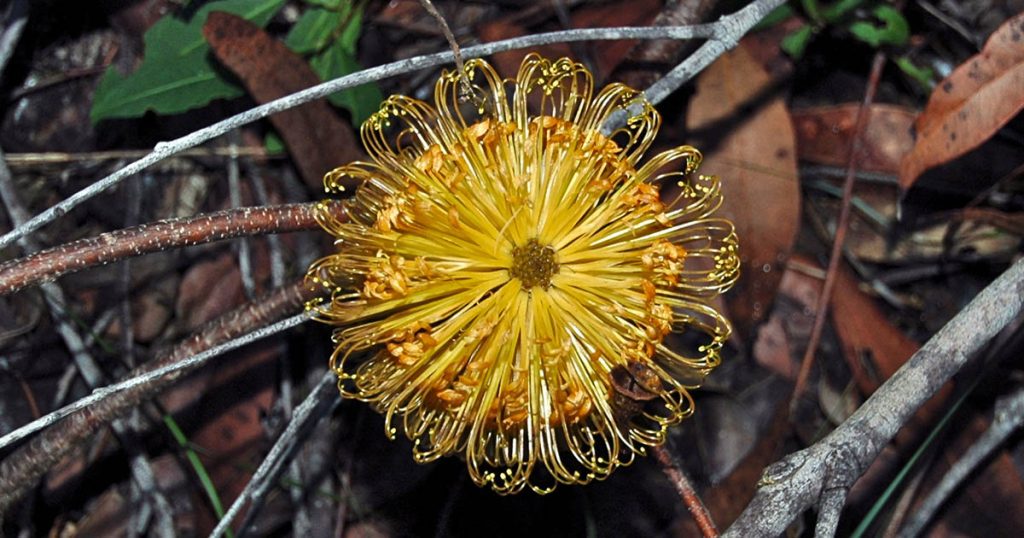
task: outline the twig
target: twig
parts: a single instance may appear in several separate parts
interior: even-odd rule
[[[1024,424],[1024,387],[1009,395],[999,399],[996,404],[995,417],[988,429],[954,465],[944,476],[940,483],[917,509],[898,536],[902,538],[909,538],[921,535],[938,510],[955,490],[967,479],[974,476],[974,470],[994,452],[1007,438]]]
[[[125,381],[99,389],[86,397],[0,437],[0,450],[39,430],[47,429],[0,462],[0,517],[44,473],[82,441],[104,424],[126,412],[213,357],[264,337],[289,329],[308,319],[307,314],[301,314],[269,326],[265,325],[296,309],[313,295],[303,284],[299,283],[275,291],[222,316],[156,359],[135,370]]]
[[[43,296],[49,307],[51,317],[79,372],[91,389],[101,385],[105,382],[105,376],[99,364],[89,351],[84,340],[67,316],[68,306],[67,296],[61,287],[53,283],[42,284]],[[167,530],[173,528],[170,504],[157,488],[153,470],[142,449],[135,433],[130,424],[122,420],[113,420],[110,425],[131,461],[130,469],[134,483],[143,496],[147,505],[151,500],[156,506],[158,525],[156,529],[161,536],[173,536]],[[22,216],[27,214],[14,188],[9,170],[3,160],[3,153],[0,149],[0,197],[15,225],[20,224]],[[23,237],[18,241],[26,252],[37,250],[38,246],[31,238]],[[130,326],[124,330],[130,333]]]
[[[234,209],[242,206],[239,165],[237,149],[238,130],[229,133],[229,148],[231,152],[227,168],[230,205]],[[238,264],[244,291],[247,299],[252,300],[256,292],[256,285],[253,270],[250,243],[246,237],[242,236],[237,243]]]
[[[27,257],[0,264],[0,295],[11,293],[33,284],[50,281],[68,273],[136,256],[184,246],[191,246],[234,237],[315,229],[319,228],[314,215],[317,203],[240,208],[185,218],[168,219],[99,235],[94,238],[83,239],[42,251]],[[345,218],[341,202],[323,202],[340,218]]]
[[[825,280],[815,310],[815,318],[791,397],[791,410],[803,393],[815,359],[818,346],[827,316],[828,305],[836,282],[838,269],[842,259],[843,248],[851,211],[851,202],[856,175],[856,169],[863,143],[862,139],[868,120],[870,106],[874,99],[885,62],[885,54],[879,50],[874,57],[865,94],[858,111],[848,156],[846,177],[844,181],[842,201]]]
[[[460,90],[464,98],[470,98],[473,94],[473,90],[469,82],[465,76],[465,67],[460,47],[445,18],[434,5],[431,0],[419,0],[420,4],[427,13],[436,20],[439,25],[444,36],[448,43],[453,55],[457,70],[460,76]]]
[[[44,211],[0,238],[0,250],[17,239],[53,221],[79,205],[151,165],[177,153],[205,142],[241,126],[347,88],[450,62],[454,56],[452,52],[441,52],[407,59],[360,71],[258,106],[172,141],[158,143],[148,155],[124,167]],[[461,51],[467,57],[478,57],[504,51],[563,42],[630,39],[682,39],[707,38],[712,39],[648,92],[649,99],[656,103],[727,49],[735,44],[744,32],[785,0],[757,0],[744,8],[711,24],[674,27],[628,27],[567,30],[524,36],[466,48]]]
[[[58,381],[57,388],[51,403],[54,408],[62,406],[70,391],[76,376],[77,371],[74,364],[69,364]],[[91,348],[95,344],[97,339],[97,335],[101,334],[113,321],[118,309],[116,308],[110,308],[99,315],[90,328],[85,338],[84,344],[87,348]]]
[[[649,41],[639,43],[630,50],[624,62],[617,67],[615,72],[622,81],[631,87],[646,87],[660,79],[662,70],[657,67],[675,65],[685,53],[692,52],[694,45],[683,41],[674,40],[670,41]],[[703,21],[715,4],[714,0],[687,0],[681,1],[667,2],[652,22],[652,26],[670,26],[699,23]]]
[[[990,284],[924,345],[846,421],[818,443],[789,455],[766,469],[754,498],[725,536],[735,537],[779,535],[802,512],[819,501],[826,483],[831,487],[850,486],[867,468],[915,411],[964,366],[968,359],[1020,314],[1024,304],[1024,259],[1017,262]],[[837,459],[849,464],[840,470],[826,463]]]
[[[59,152],[24,153],[9,153],[5,156],[8,165],[15,168],[46,165],[69,164],[83,162],[100,162],[112,160],[131,159],[138,159],[152,153],[148,150],[112,150],[106,151],[73,153]],[[179,158],[202,158],[209,157],[226,158],[231,156],[230,148],[224,147],[208,148],[200,147],[181,151],[176,154]],[[278,158],[274,155],[267,155],[265,147],[260,146],[236,147],[237,156],[243,157]]]
[[[123,361],[130,369],[135,367],[135,347],[130,295],[131,291],[131,259],[126,259],[121,263],[120,280],[120,304],[122,331],[121,338]],[[124,224],[125,228],[130,228],[138,225],[141,211],[142,186],[137,182],[130,182],[125,185],[124,192],[127,208]]]
[[[844,505],[848,490],[842,488],[826,490],[822,495],[822,498],[819,504],[818,518],[815,528],[815,538],[831,538],[835,536],[840,516]]]
[[[28,11],[28,2],[25,0],[16,0],[9,5],[9,9],[6,17],[7,23],[0,37],[0,73],[2,73],[12,55],[27,22]]]
[[[285,265],[281,240],[277,235],[269,234],[267,239],[270,262],[271,282],[273,288],[283,287],[285,280]],[[261,207],[266,207],[270,205],[270,201],[262,175],[258,166],[254,165],[251,159],[242,158],[242,163],[249,178],[257,204]]]
[[[79,411],[86,409],[121,393],[138,390],[142,387],[152,388],[158,382],[162,385],[170,382],[160,378],[178,379],[187,371],[193,370],[212,358],[264,338],[295,327],[310,319],[308,313],[302,313],[244,335],[240,337],[212,347],[202,352],[187,358],[94,390],[90,395],[12,431],[0,437],[0,450]]]
[[[720,56],[737,45],[741,37],[773,10],[783,4],[786,0],[757,0],[734,14],[721,18],[718,22],[710,24],[715,28],[715,34],[694,53],[644,92],[652,103],[659,103]],[[694,25],[698,27],[706,25]]]
[[[243,506],[249,503],[249,510],[238,532],[243,533],[254,515],[260,511],[267,493],[276,483],[278,478],[285,468],[284,464],[301,444],[301,439],[305,437],[311,429],[329,410],[329,404],[337,398],[329,398],[331,394],[337,395],[335,388],[338,376],[331,370],[325,372],[309,395],[295,410],[293,417],[242,492],[236,499],[210,535],[213,538],[223,535],[228,529],[231,523],[240,513]]]
[[[689,510],[702,534],[706,538],[713,538],[718,536],[718,531],[706,507],[694,489],[685,473],[675,462],[673,457],[664,446],[658,446],[653,449],[654,454],[685,505]]]

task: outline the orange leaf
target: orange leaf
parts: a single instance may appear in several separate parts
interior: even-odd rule
[[[900,171],[900,186],[907,191],[925,170],[950,161],[981,145],[1024,108],[1024,12],[1006,22],[992,34],[981,53],[959,66],[937,87],[916,123],[917,139],[914,148],[902,161]]]
[[[792,111],[794,125],[797,133],[799,157],[803,160],[832,166],[843,167],[847,165],[851,138],[854,132],[860,103],[845,103],[840,105],[805,108]],[[900,162],[914,145],[910,130],[914,120],[914,112],[908,108],[887,104],[873,104],[869,109],[868,122],[862,137],[862,148],[858,158],[858,169],[894,174],[898,173]]]

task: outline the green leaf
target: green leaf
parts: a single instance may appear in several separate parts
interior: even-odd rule
[[[185,452],[187,458],[202,486],[218,519],[223,518],[225,514],[222,503],[214,485],[213,481],[187,437],[180,427],[171,415],[164,415],[163,419],[166,425],[179,445]],[[225,534],[230,538],[233,538],[233,534],[229,529]]]
[[[304,0],[306,4],[325,8],[330,9],[337,9],[343,0]]]
[[[794,13],[792,6],[787,3],[779,6],[768,14],[754,26],[753,31],[758,31],[772,27],[791,17]]]
[[[901,71],[919,84],[926,93],[930,93],[935,88],[935,75],[933,70],[928,67],[919,67],[911,60],[905,56],[896,57],[894,61]]]
[[[335,36],[335,33],[349,10],[346,6],[343,10],[336,10],[313,8],[306,10],[289,32],[284,42],[290,49],[299,54],[308,54],[322,51]],[[360,24],[355,24],[357,37]]]
[[[351,12],[348,3],[339,10],[312,8],[306,11],[286,37],[285,44],[298,53],[316,53],[310,60],[310,66],[322,81],[326,81],[358,71],[361,67],[356,60],[355,49],[360,35],[363,11],[360,7]],[[383,97],[376,84],[367,84],[333,93],[328,99],[333,105],[347,109],[351,113],[355,123],[360,124],[377,110]]]
[[[363,12],[362,5],[352,13],[345,27],[342,31],[340,38],[342,45],[350,52],[355,54],[356,48],[361,32],[361,25]],[[347,9],[343,15],[348,16]]]
[[[378,109],[383,97],[377,85],[371,83],[343,90],[329,96],[329,101],[336,106],[347,109],[352,115],[355,124],[359,125]],[[310,61],[310,65],[322,80],[328,80],[349,74],[362,69],[353,53],[345,48],[344,40],[338,39],[323,53],[315,57]]]
[[[276,131],[268,131],[264,138],[264,143],[265,149],[268,155],[283,155],[286,151],[283,140]]]
[[[242,95],[243,90],[234,83],[224,79],[219,68],[209,54],[210,50],[201,30],[210,11],[222,11],[238,15],[260,26],[265,25],[286,0],[221,0],[205,4],[187,23],[172,16],[166,16],[153,25],[144,35],[145,53],[143,62],[136,71],[127,76],[122,76],[112,67],[107,70],[97,86],[90,117],[95,124],[102,119],[138,117],[150,110],[163,114],[174,114],[202,106],[217,98],[229,98]]]
[[[840,1],[825,9],[820,13],[824,20],[831,23],[835,22],[844,16],[849,12],[858,7],[865,1],[863,0],[840,0]]]
[[[864,21],[858,21],[850,24],[849,29],[851,33],[859,39],[874,47],[878,47],[884,44],[900,46],[906,44],[909,39],[909,26],[906,20],[900,12],[890,6],[880,5],[873,10],[872,14],[885,25],[877,26],[870,22]]]
[[[809,25],[805,24],[799,28],[784,37],[780,45],[781,49],[795,59],[801,58],[813,34],[813,28]]]
[[[803,8],[809,18],[817,24],[824,23],[823,18],[818,5],[817,0],[800,0]]]

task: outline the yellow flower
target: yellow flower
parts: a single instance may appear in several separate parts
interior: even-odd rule
[[[355,180],[362,185],[347,206],[349,222],[341,222],[322,211],[321,224],[336,238],[337,252],[314,263],[307,278],[330,291],[331,299],[310,305],[322,320],[339,326],[332,362],[343,395],[369,402],[385,416],[388,436],[403,432],[413,443],[414,459],[424,463],[452,453],[465,458],[472,480],[506,494],[528,487],[547,493],[558,483],[583,483],[600,479],[665,439],[666,428],[692,413],[692,390],[716,364],[730,325],[708,301],[731,286],[738,276],[737,242],[731,222],[710,217],[722,201],[717,178],[695,174],[702,155],[689,145],[670,150],[638,163],[655,136],[661,118],[640,92],[616,83],[593,95],[592,75],[581,65],[565,58],[552,62],[532,54],[524,60],[515,82],[503,81],[484,60],[469,61],[462,76],[473,85],[473,98],[460,97],[461,75],[447,72],[437,81],[434,106],[405,96],[392,96],[362,127],[362,138],[372,161],[352,163],[326,174],[329,192]],[[665,184],[679,187],[667,202],[658,191]],[[616,117],[625,126],[605,132]]]

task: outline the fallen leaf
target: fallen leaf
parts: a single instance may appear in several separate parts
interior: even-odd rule
[[[799,158],[806,161],[832,166],[843,167],[847,165],[851,138],[855,130],[856,118],[860,105],[855,102],[837,105],[792,110],[793,121],[796,131]],[[897,174],[902,158],[914,147],[911,130],[915,116],[914,112],[904,107],[886,104],[875,104],[870,107],[868,119],[862,138],[862,147],[857,166],[861,170]]]
[[[245,296],[237,263],[237,257],[231,253],[227,252],[213,259],[193,264],[185,273],[180,283],[175,308],[175,315],[185,329],[193,329],[233,308],[245,300]]]
[[[873,298],[861,291],[856,277],[844,268],[840,268],[830,303],[830,312],[835,330],[858,385],[867,396],[905,363],[919,347],[891,322]],[[955,501],[945,517],[950,525],[965,521],[981,521],[985,528],[963,528],[981,535],[1015,536],[1013,529],[1021,529],[1021,516],[1012,508],[1024,502],[1024,484],[1007,451],[1001,451]],[[946,411],[952,385],[946,385],[899,431],[892,445],[881,454],[851,491],[849,505],[873,502],[900,469],[910,451],[914,450],[931,430],[940,414]],[[734,473],[725,481],[703,497],[719,528],[725,528],[745,505],[764,465],[765,453],[756,447]],[[822,281],[795,270],[799,266],[808,272],[820,269],[811,260],[795,255],[787,268],[779,293],[780,298],[784,296],[801,305],[813,305],[817,301]],[[971,420],[970,432],[960,436],[955,444],[944,447],[943,460],[948,464],[955,460],[988,424],[986,419],[976,416]],[[777,305],[770,322],[761,327],[762,332],[774,322],[776,313],[783,311]],[[801,346],[801,336],[795,333],[789,345]],[[984,505],[992,499],[1001,499],[996,508]],[[948,467],[940,466],[936,474],[942,476]],[[1011,514],[1000,518],[994,514]],[[762,443],[772,438],[769,434]],[[694,534],[679,533],[686,537]]]
[[[913,150],[903,159],[900,169],[900,186],[907,191],[925,170],[950,161],[981,145],[1024,108],[1024,12],[1006,22],[992,34],[982,51],[958,67],[936,87],[916,124],[917,137]]]
[[[848,363],[861,390],[866,394],[872,394],[881,382],[892,376],[920,347],[892,324],[873,299],[860,290],[856,278],[844,267],[840,267],[830,302],[833,323]]]
[[[212,12],[203,27],[203,33],[218,59],[240,79],[256,102],[264,103],[321,83],[319,78],[302,58],[292,52],[282,43],[266,34],[262,29],[237,16],[222,12]],[[338,117],[326,100],[321,99],[270,116],[270,120],[283,138],[306,184],[316,192],[322,191],[322,179],[325,173],[342,164],[356,160],[362,155],[350,125]]]
[[[707,149],[701,173],[717,174],[722,179],[724,203],[718,214],[733,221],[737,227],[743,271],[736,288],[726,296],[731,318],[743,335],[749,335],[752,328],[764,319],[774,299],[784,264],[793,246],[798,228],[800,205],[800,190],[798,182],[794,130],[782,95],[767,95],[773,84],[772,79],[747,51],[743,45],[717,59],[698,79],[696,94],[689,107],[687,124],[691,132],[699,133],[698,149]]]
[[[1010,257],[1018,250],[1021,236],[1024,232],[1024,216],[983,208],[974,208],[934,214],[930,218],[917,221],[913,227],[894,237],[889,232],[896,222],[900,195],[898,186],[872,182],[860,182],[854,188],[853,201],[856,206],[848,226],[845,247],[861,261],[894,265],[930,263],[963,253],[982,259],[997,259]],[[809,197],[813,203],[807,204],[809,217],[824,224],[833,221],[839,210],[841,200],[833,195],[823,196],[816,195]],[[950,248],[943,241],[951,226],[958,226]],[[839,187],[833,185],[834,193],[840,192]]]

